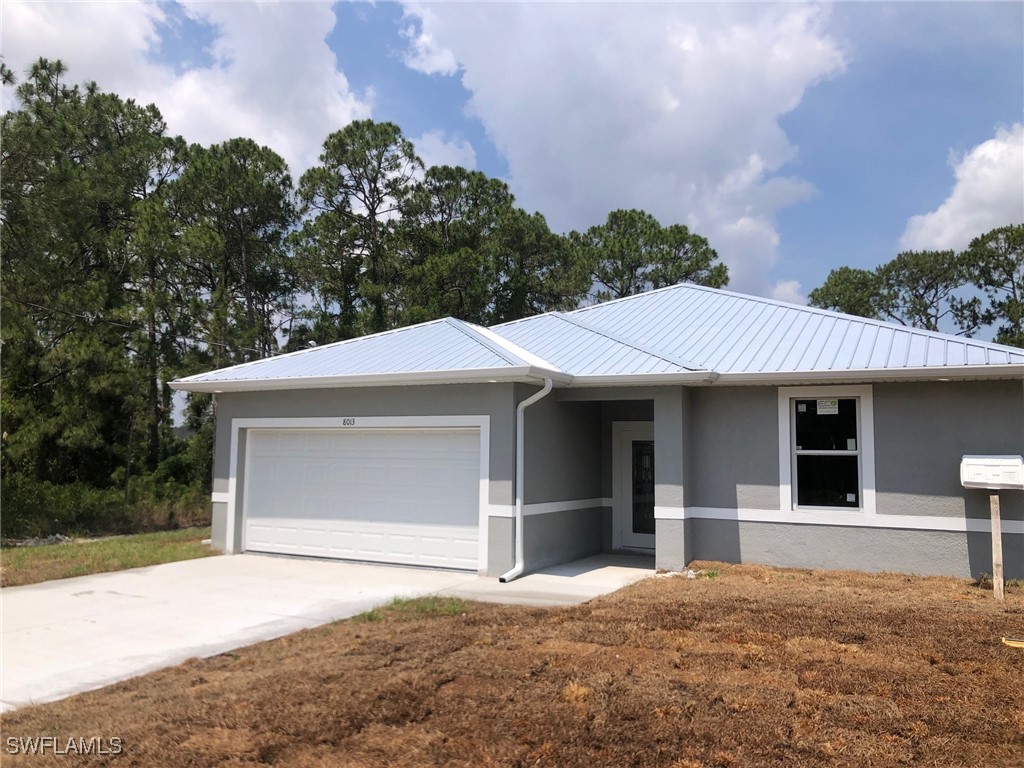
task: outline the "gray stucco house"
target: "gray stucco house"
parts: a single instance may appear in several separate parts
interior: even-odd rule
[[[605,551],[653,551],[659,568],[680,569],[693,559],[968,576],[991,570],[987,492],[961,488],[958,469],[961,455],[1024,453],[1024,350],[686,284],[564,313],[550,313],[486,329],[449,318],[184,378],[171,384],[175,389],[216,393],[217,415],[213,504],[213,544],[227,552],[253,551],[466,569],[513,579],[520,572]],[[1005,576],[1024,579],[1024,492],[1005,491],[1002,500]]]

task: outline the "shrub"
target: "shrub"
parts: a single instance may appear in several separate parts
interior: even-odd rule
[[[0,539],[18,539],[54,535],[100,535],[132,533],[209,524],[210,508],[208,497],[199,487],[185,486],[151,475],[137,476],[130,481],[127,498],[123,487],[100,489],[81,484],[55,484],[18,475],[6,474],[0,483],[0,502],[2,509],[0,520]]]

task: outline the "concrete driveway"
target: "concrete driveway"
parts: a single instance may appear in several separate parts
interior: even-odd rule
[[[0,710],[57,699],[202,656],[208,656],[351,616],[395,598],[441,594],[479,600],[538,605],[563,605],[583,602],[653,573],[652,559],[605,555],[532,573],[506,585],[469,573],[251,555],[212,557],[0,590]]]

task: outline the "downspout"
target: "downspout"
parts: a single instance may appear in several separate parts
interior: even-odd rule
[[[525,409],[546,396],[552,390],[553,382],[551,378],[545,378],[543,389],[517,405],[515,486],[516,496],[515,521],[515,560],[513,568],[498,578],[501,583],[510,582],[522,574],[524,570],[524,512],[523,507],[524,485],[524,464],[525,448],[524,443]]]

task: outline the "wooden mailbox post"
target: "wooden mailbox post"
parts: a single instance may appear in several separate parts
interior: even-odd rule
[[[966,488],[989,489],[992,548],[992,572],[993,590],[995,598],[1000,601],[1004,601],[1004,586],[999,489],[1024,490],[1024,456],[980,456],[962,456],[961,467],[961,483]]]

